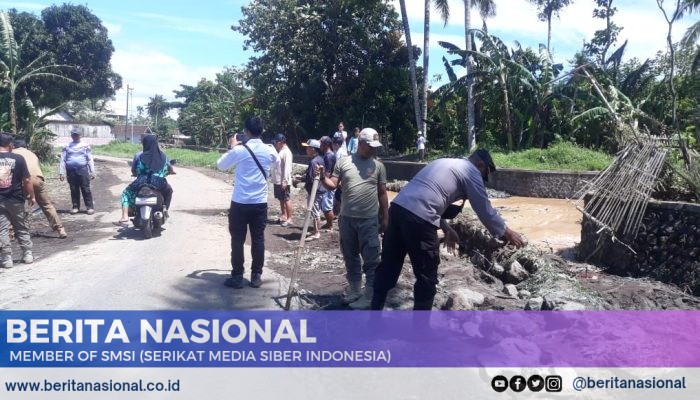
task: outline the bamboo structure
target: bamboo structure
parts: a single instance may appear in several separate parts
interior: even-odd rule
[[[666,149],[653,140],[644,140],[627,146],[619,152],[613,163],[594,180],[584,187],[576,196],[581,200],[590,192],[592,197],[581,211],[600,227],[599,233],[605,231],[610,234],[613,241],[617,240],[623,243],[628,249],[633,251],[627,242],[635,239],[642,221],[650,197],[664,164],[667,153]]]

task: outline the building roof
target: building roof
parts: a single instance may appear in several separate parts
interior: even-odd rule
[[[128,135],[132,133],[132,126],[133,128],[133,134],[152,134],[151,128],[146,125],[121,125],[116,125],[112,128],[112,132],[115,136],[120,135]]]

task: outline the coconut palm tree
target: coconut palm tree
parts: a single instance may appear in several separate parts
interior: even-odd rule
[[[429,48],[430,44],[429,40],[430,34],[430,13],[433,1],[429,0],[425,0],[424,6],[424,36],[423,59],[423,80],[421,112],[421,119],[419,128],[424,134],[426,138],[428,137],[426,128],[427,112],[427,105],[429,86]],[[448,0],[434,0],[435,6],[438,10],[445,27],[447,24],[450,12]]]
[[[146,109],[150,117],[155,120],[154,126],[154,130],[158,130],[158,120],[162,120],[170,109],[172,108],[172,104],[166,101],[162,95],[157,94],[150,98],[146,106]]]
[[[416,61],[414,56],[409,23],[406,9],[405,0],[400,0],[400,6],[404,31],[408,53],[409,62],[409,66],[414,107],[414,113],[416,124],[416,128],[420,130],[421,124],[421,109],[419,105],[419,99],[416,74]]]
[[[13,134],[17,134],[17,93],[20,88],[31,80],[42,79],[51,79],[62,80],[74,83],[76,82],[62,75],[58,72],[62,68],[70,68],[69,66],[53,64],[47,65],[41,65],[47,59],[48,54],[42,54],[30,62],[26,65],[21,65],[21,48],[17,43],[14,36],[14,30],[11,23],[9,15],[4,11],[0,11],[0,87],[6,89],[9,94],[9,104],[10,128]]]
[[[496,6],[494,0],[464,0],[465,18],[464,26],[465,30],[465,50],[473,50],[471,30],[471,9],[478,6],[480,14],[484,20],[495,15]],[[473,88],[473,82],[470,80],[467,84],[467,113],[466,117],[467,127],[467,144],[469,151],[473,150],[476,146],[475,119]],[[467,57],[466,64],[467,75],[473,70],[473,62],[471,57]]]
[[[700,20],[699,20],[688,28],[681,42],[682,46],[687,47],[693,46],[700,41]],[[682,15],[700,12],[700,0],[685,0],[682,10]],[[700,69],[700,49],[696,53],[693,63],[693,70]]]
[[[539,13],[538,18],[542,21],[547,21],[548,26],[547,47],[548,52],[551,54],[551,24],[553,16],[558,16],[559,12],[565,7],[571,4],[574,0],[529,0],[529,2],[535,4],[538,8]]]

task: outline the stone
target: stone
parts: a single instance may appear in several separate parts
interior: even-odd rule
[[[542,309],[542,306],[544,301],[542,297],[533,297],[535,298],[530,298],[527,302],[524,309],[527,310],[533,310],[538,311]]]
[[[497,277],[502,277],[505,272],[505,269],[501,264],[497,263],[493,263],[491,267],[488,272]]]
[[[557,306],[557,302],[554,297],[555,296],[548,295],[544,295],[542,303],[541,310],[555,310]]]
[[[503,286],[503,282],[499,279],[488,273],[484,271],[480,271],[479,276],[479,277],[482,281],[492,285],[496,285],[496,290],[502,290]]]
[[[444,307],[445,310],[473,310],[484,303],[485,299],[484,295],[482,294],[466,288],[462,288],[450,293]]]
[[[586,308],[583,304],[571,301],[567,301],[559,305],[558,305],[556,309],[558,310],[567,311],[581,311],[586,310]]]
[[[505,284],[503,292],[507,295],[516,298],[518,297],[518,291],[514,284]]]
[[[472,322],[468,322],[463,324],[462,325],[462,331],[465,336],[471,338],[481,338],[483,337],[481,333],[480,332],[479,324]]]
[[[532,295],[530,291],[526,290],[519,290],[518,293],[518,297],[522,299],[527,299],[531,297]]]
[[[509,266],[504,276],[504,281],[507,283],[517,284],[529,278],[529,274],[525,268],[517,261],[513,261]]]

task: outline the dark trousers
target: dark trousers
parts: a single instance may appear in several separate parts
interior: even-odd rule
[[[80,209],[80,195],[81,191],[86,207],[89,209],[94,209],[93,199],[90,187],[90,175],[86,166],[85,168],[69,169],[67,171],[67,179],[70,189],[71,194],[72,208]]]
[[[388,291],[394,287],[398,281],[406,254],[409,255],[416,281],[414,287],[414,310],[428,310],[432,308],[432,304],[438,282],[437,270],[440,262],[439,253],[439,241],[437,235],[437,228],[430,223],[418,217],[406,209],[396,204],[391,204],[389,211],[390,220],[388,229],[384,235],[381,262],[375,273],[374,292],[373,296],[372,309],[379,310],[383,309]]]
[[[261,274],[263,269],[265,248],[264,241],[264,232],[267,220],[267,203],[255,204],[244,204],[231,202],[228,219],[229,226],[229,230],[231,237],[231,254],[232,276],[242,276],[244,272],[244,245],[248,229],[250,229],[251,239],[252,273]]]
[[[164,198],[165,207],[169,210],[170,210],[171,200],[172,202],[173,191],[172,187],[169,183],[165,182],[167,183],[161,188],[161,192]]]

